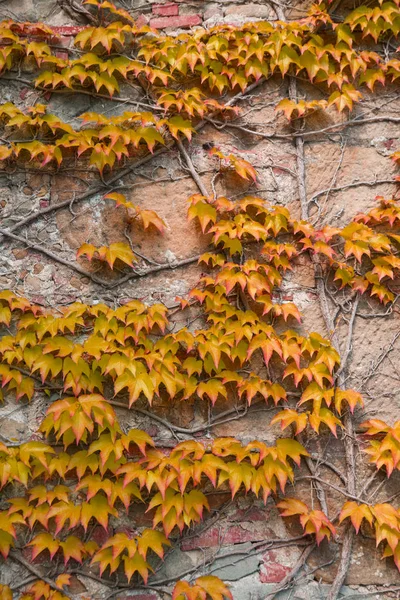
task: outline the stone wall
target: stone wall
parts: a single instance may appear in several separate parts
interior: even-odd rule
[[[103,200],[103,191],[74,206],[73,199],[99,180],[96,176],[78,168],[55,175],[49,170],[0,171],[0,218],[3,229],[30,212],[70,198],[70,206],[35,221],[17,234],[41,244],[68,261],[74,261],[76,250],[84,241],[99,245],[126,241],[125,230],[131,235],[135,249],[154,263],[170,263],[171,268],[151,272],[147,276],[130,280],[122,288],[106,289],[18,242],[1,240],[0,288],[9,288],[45,307],[65,305],[75,301],[116,303],[132,298],[174,306],[176,296],[184,297],[198,281],[202,269],[188,260],[205,250],[207,241],[194,223],[187,222],[187,198],[198,190],[174,149],[117,182],[131,201],[155,211],[167,222],[166,234],[144,233],[125,222],[124,212]],[[400,147],[398,124],[387,122],[357,124],[335,133],[331,126],[348,117],[332,109],[308,119],[305,146],[307,196],[311,203],[311,220],[321,225],[343,226],[357,213],[373,208],[376,195],[391,197],[397,189],[393,179],[397,169],[388,156]],[[274,76],[240,102],[249,129],[287,134],[287,139],[264,139],[234,128],[218,130],[210,124],[195,136],[190,146],[190,157],[208,189],[214,184],[217,194],[232,197],[248,193],[288,207],[294,216],[300,216],[295,148],[286,119],[275,115],[274,107],[287,93],[286,84]],[[282,522],[271,498],[265,508],[261,501],[241,496],[220,514],[219,509],[228,498],[216,493],[211,502],[213,524],[207,528],[201,527],[170,554],[160,578],[171,578],[214,557],[211,572],[230,583],[235,600],[262,600],[289,573],[304,549],[295,544],[259,551],[257,542],[298,535],[301,531],[295,523]],[[350,374],[346,385],[363,392],[366,402],[364,413],[357,414],[357,421],[377,417],[392,423],[400,417],[399,330],[395,306],[383,319],[384,308],[367,298],[360,303],[360,315],[355,324]],[[199,0],[160,3],[147,0],[124,2],[139,21],[169,32],[200,25],[210,26],[221,23],[240,24],[248,20],[277,18],[272,6],[266,2],[210,2]],[[400,584],[400,576],[391,561],[383,561],[372,540],[358,537],[343,596],[367,598],[374,586]],[[59,29],[61,55],[70,46],[72,37],[85,22],[85,16],[54,0],[9,0],[0,4],[0,17],[44,22]],[[328,337],[320,311],[313,269],[305,259],[285,279],[282,299],[294,301],[302,312],[301,332],[317,331]],[[324,598],[337,569],[337,557],[322,544],[298,577],[293,588],[278,597],[296,599]],[[15,441],[27,440],[36,430],[49,403],[45,396],[26,406],[9,401],[0,408],[1,435]],[[86,95],[48,94],[49,111],[73,125],[84,111],[119,113],[126,109],[124,102],[111,102]],[[256,439],[272,443],[281,432],[271,425],[269,412],[254,412],[213,429],[216,436],[235,436],[246,442]],[[207,151],[212,143],[253,163],[258,173],[257,185],[226,178],[213,179],[217,162]],[[368,94],[352,115],[352,119],[372,117],[378,112],[397,117],[400,107],[397,86],[388,87],[376,94]],[[0,102],[12,101],[22,108],[34,104],[40,93],[24,82],[25,73],[17,80],[0,83]],[[306,443],[341,471],[343,463],[343,445],[329,436],[318,439],[310,433]],[[184,426],[195,426],[204,418],[200,407],[159,406],[159,413]],[[161,441],[170,442],[171,432],[143,416],[119,414],[124,426],[144,428]],[[105,599],[110,589],[81,576],[76,576],[75,594]],[[0,582],[13,582],[26,574],[22,568],[0,569]],[[394,474],[387,487],[376,495],[375,502],[398,491],[399,475]],[[140,600],[155,600],[165,596],[152,591],[132,591],[125,597]],[[348,317],[344,309],[336,325],[343,344],[346,339]],[[329,491],[329,509],[334,513],[343,498],[333,489]],[[303,98],[316,94],[311,85],[298,82],[299,93]],[[309,495],[311,484],[306,480],[297,483],[300,497]],[[135,90],[123,85],[120,96],[135,100]],[[294,17],[305,13],[305,2],[288,11]],[[190,317],[177,319],[177,326],[195,326]],[[324,478],[337,485],[339,480],[321,466]],[[367,466],[357,472],[360,481],[371,473]],[[358,447],[361,454],[366,441],[359,435]],[[139,524],[148,524],[148,516],[139,514]],[[330,547],[340,553],[340,539]],[[173,266],[187,258],[185,267]]]

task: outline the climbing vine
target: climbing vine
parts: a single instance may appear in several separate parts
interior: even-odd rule
[[[400,569],[400,513],[394,500],[374,504],[367,485],[361,492],[354,488],[353,415],[363,411],[363,394],[345,385],[352,338],[342,352],[327,302],[326,285],[347,299],[354,323],[358,303],[365,297],[393,312],[398,296],[396,285],[400,274],[400,205],[396,198],[376,198],[375,207],[365,214],[355,214],[345,227],[319,226],[312,220],[301,174],[302,144],[295,141],[301,214],[256,196],[257,169],[237,153],[227,154],[212,142],[208,150],[218,178],[233,177],[250,188],[238,197],[227,198],[208,191],[185,146],[205,124],[268,136],[244,126],[239,101],[270,77],[289,84],[288,93],[274,108],[286,133],[275,135],[300,141],[307,132],[308,119],[318,111],[336,111],[337,128],[355,124],[347,116],[367,94],[398,81],[400,69],[396,39],[400,31],[400,9],[397,1],[358,7],[338,23],[324,4],[313,5],[304,19],[287,22],[279,9],[277,22],[257,22],[235,27],[225,25],[169,36],[136,24],[129,12],[107,1],[85,0],[93,25],[83,27],[60,57],[58,33],[48,24],[5,21],[0,23],[0,64],[3,81],[21,78],[24,71],[34,74],[27,84],[38,91],[38,102],[24,110],[11,101],[0,105],[0,167],[4,173],[32,169],[58,175],[82,165],[99,181],[87,193],[31,213],[0,233],[5,240],[21,242],[107,289],[172,265],[147,265],[131,239],[97,247],[89,239],[69,261],[13,232],[48,213],[101,193],[102,202],[122,213],[125,221],[161,237],[167,226],[156,211],[142,208],[119,189],[118,180],[156,155],[177,148],[200,192],[188,197],[187,214],[209,247],[195,259],[203,271],[195,287],[173,307],[131,299],[116,304],[76,302],[50,310],[8,289],[0,291],[0,400],[27,403],[47,397],[47,409],[35,435],[19,443],[2,437],[0,445],[0,552],[4,560],[18,562],[33,576],[20,598],[27,600],[70,598],[71,577],[77,573],[117,588],[116,594],[149,586],[178,600],[222,600],[234,597],[226,584],[210,573],[199,576],[196,569],[165,582],[157,577],[165,554],[189,532],[206,527],[214,512],[209,499],[218,491],[229,502],[243,494],[278,504],[282,517],[300,520],[299,536],[275,541],[282,545],[300,542],[306,545],[305,561],[315,545],[336,540],[347,518],[342,554],[329,599],[337,598],[350,561],[352,536],[366,530],[389,560]],[[343,438],[348,468],[340,486],[331,485],[344,499],[336,516],[328,514],[325,482],[319,479],[307,441],[313,434]],[[303,260],[315,273],[327,333],[300,333],[301,313],[296,304],[283,298],[282,284]],[[400,468],[399,425],[371,419],[363,422],[365,460],[389,478]],[[78,128],[49,112],[43,99],[70,92],[132,104],[134,109],[116,115],[84,112]],[[283,432],[274,445],[255,440],[245,444],[233,437],[213,437],[213,429],[226,421],[244,418],[254,405],[271,413],[270,426],[278,424]],[[175,438],[172,445],[137,428],[129,430],[117,415],[124,411],[154,420]],[[160,414],[163,407],[195,406],[203,416],[201,424],[188,429]],[[306,464],[317,489],[318,507],[296,496],[296,480]],[[317,98],[298,99],[295,80],[313,84]],[[196,326],[176,327],[175,314],[195,315]],[[135,515],[151,513],[149,527],[136,526]],[[53,576],[47,577],[40,561],[57,561]],[[106,535],[100,544],[92,534],[100,526]],[[12,599],[10,587],[0,587],[1,598]],[[119,96],[126,85],[133,98]],[[399,164],[399,150],[391,158]]]

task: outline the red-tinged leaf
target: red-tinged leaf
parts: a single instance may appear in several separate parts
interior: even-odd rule
[[[3,530],[0,530],[0,554],[4,557],[2,558],[6,559],[9,553],[11,548],[14,547],[14,539],[12,535]]]
[[[200,383],[197,388],[197,394],[202,400],[205,394],[208,396],[212,403],[213,406],[218,398],[219,395],[226,399],[227,397],[227,391],[225,387],[220,380],[215,379],[211,379]]]
[[[384,422],[380,420],[376,419],[372,419],[364,422],[360,424],[360,427],[369,429],[365,433],[365,435],[374,435],[382,433],[386,433],[390,431],[390,427]]]
[[[335,105],[338,111],[341,112],[347,107],[350,112],[353,108],[353,103],[358,101],[362,98],[362,94],[351,85],[345,83],[340,91],[336,91],[332,93],[328,100],[328,106]]]
[[[74,536],[68,536],[65,541],[58,543],[63,552],[64,558],[64,564],[68,563],[70,559],[73,559],[80,563],[81,563],[86,555],[85,547],[82,541],[78,537]]]
[[[55,450],[43,442],[33,441],[25,443],[20,446],[20,459],[25,465],[29,466],[30,460],[37,459],[42,466],[46,469],[48,465],[49,455],[55,454]]]
[[[152,438],[145,432],[141,430],[137,429],[130,429],[128,434],[122,436],[121,439],[123,445],[128,452],[131,443],[136,445],[145,457],[147,453],[146,450],[146,446],[154,447],[155,444]]]
[[[297,515],[301,515],[306,514],[310,511],[307,506],[304,502],[294,498],[286,499],[281,501],[277,504],[278,508],[282,509],[281,516],[286,517]]]
[[[394,550],[394,551],[391,549],[389,545],[387,545],[382,555],[382,558],[393,557],[395,563],[398,570],[400,571],[400,544],[398,544]]]
[[[212,600],[223,600],[226,598],[229,600],[233,600],[233,597],[226,584],[217,577],[215,576],[203,576],[196,579],[195,583],[197,585],[205,590]]]
[[[353,268],[342,263],[338,266],[340,267],[336,269],[334,279],[336,281],[340,281],[341,283],[340,289],[347,285],[350,285],[353,279],[355,273]]]
[[[321,423],[323,423],[328,426],[334,436],[337,437],[336,426],[343,427],[341,422],[329,409],[325,408],[318,409],[309,414],[309,424],[318,434]]]
[[[173,116],[167,120],[166,124],[171,134],[174,138],[178,139],[180,133],[182,134],[190,141],[192,137],[192,133],[196,131],[189,120],[185,120],[180,116]]]
[[[192,585],[185,581],[178,581],[175,586],[173,590],[172,596],[172,600],[206,600],[207,596],[207,592],[201,587],[196,585]]]
[[[49,584],[41,580],[37,580],[29,589],[29,595],[25,596],[22,596],[23,600],[32,600],[32,595],[34,600],[41,600],[42,598],[46,599],[50,597],[51,591]],[[63,596],[56,600],[64,600]]]
[[[193,198],[197,197],[199,199],[195,202],[192,201],[192,205],[188,208],[188,217],[190,221],[196,218],[199,220],[203,234],[207,228],[210,223],[215,224],[217,217],[217,213],[215,208],[203,197],[199,195],[195,195]]]
[[[399,514],[395,507],[390,504],[386,503],[380,503],[373,506],[370,506],[370,510],[377,521],[379,525],[385,525],[393,529],[399,530]]]
[[[318,510],[311,510],[308,515],[300,515],[300,522],[304,529],[305,533],[311,534],[315,534],[317,545],[320,545],[321,541],[326,537],[328,539],[330,538],[331,534],[336,535],[336,529],[323,512]]]
[[[306,457],[310,455],[305,448],[297,441],[289,438],[285,439],[280,438],[282,439],[278,439],[276,445],[278,454],[284,463],[289,456],[299,467],[302,455]]]
[[[127,387],[129,391],[129,406],[136,402],[142,392],[145,396],[151,405],[155,391],[154,384],[148,373],[143,371],[134,375],[129,371],[125,371],[122,375],[117,378],[114,384],[114,390],[116,395],[123,388]]]
[[[354,501],[347,501],[343,506],[340,515],[339,521],[341,522],[345,519],[349,517],[355,529],[357,534],[358,534],[363,519],[366,519],[371,526],[374,518],[368,505],[362,504],[358,504]]]
[[[111,548],[106,548],[102,549],[95,554],[92,560],[92,564],[93,563],[99,562],[100,578],[105,570],[109,568],[111,574],[118,569],[121,562],[121,557],[119,556],[114,557]]]
[[[0,146],[0,161],[3,161],[10,157],[12,154],[12,149],[5,146]]]
[[[292,424],[296,425],[295,435],[297,435],[303,431],[306,428],[308,420],[308,413],[299,413],[293,409],[285,409],[277,414],[271,421],[271,426],[277,423],[281,423],[281,429],[284,430]]]
[[[100,554],[104,548],[112,548],[112,555],[114,559],[118,557],[125,552],[127,552],[128,556],[132,558],[136,554],[137,550],[137,545],[136,538],[132,538],[128,537],[125,533],[118,533],[110,538],[103,544],[102,548],[99,553]]]
[[[85,255],[90,262],[93,258],[94,254],[96,253],[97,249],[94,245],[85,243],[85,244],[81,245],[77,252],[76,257],[78,258],[83,255]]]
[[[149,210],[145,210],[139,209],[139,214],[143,222],[144,229],[146,229],[153,225],[157,229],[162,233],[164,233],[166,226],[165,222],[159,217],[155,211]]]
[[[362,408],[364,405],[363,399],[360,393],[350,389],[346,390],[341,390],[340,388],[336,388],[335,393],[335,407],[340,416],[341,412],[342,406],[343,401],[347,403],[350,409],[352,414],[358,403]]]
[[[143,128],[138,128],[135,133],[146,143],[148,148],[151,153],[153,153],[154,147],[157,143],[164,144],[164,140],[160,133],[156,128],[152,127],[147,127]]]
[[[111,269],[113,269],[114,264],[117,259],[126,264],[133,267],[133,262],[136,262],[136,258],[129,245],[125,243],[120,242],[118,243],[110,244],[106,252],[106,260]]]
[[[81,507],[81,523],[86,532],[90,519],[94,518],[107,532],[109,516],[112,515],[116,517],[118,513],[115,508],[110,507],[107,500],[104,496],[98,494],[87,503],[83,503]]]
[[[80,521],[81,517],[81,505],[75,505],[69,502],[60,501],[52,505],[48,511],[47,516],[48,520],[55,518],[56,526],[55,534],[58,534],[68,521],[69,523],[69,529],[72,529],[77,526]]]
[[[246,463],[241,463],[231,462],[227,464],[229,471],[220,473],[219,481],[219,485],[228,479],[230,490],[233,498],[243,484],[247,493],[251,487],[254,470],[251,466]]]
[[[0,584],[0,596],[1,600],[13,600],[13,595],[12,591],[10,587],[6,585]]]
[[[135,205],[127,200],[124,194],[113,192],[111,193],[107,194],[103,197],[106,199],[110,199],[116,202],[116,206],[123,206],[126,208],[136,209]]]
[[[139,554],[141,555],[144,560],[146,560],[147,554],[149,549],[151,550],[161,558],[164,556],[164,551],[163,546],[165,545],[170,546],[171,544],[163,533],[155,530],[149,529],[145,529],[142,533],[138,538],[138,542],[137,546]]]
[[[215,488],[217,484],[217,478],[218,472],[224,471],[228,473],[229,469],[224,461],[220,458],[216,456],[205,454],[201,460],[194,464],[194,481],[200,481],[202,474],[206,475],[213,485]]]
[[[53,538],[52,534],[46,533],[41,533],[36,535],[34,539],[30,542],[29,542],[28,546],[33,546],[32,557],[33,560],[41,553],[46,550],[49,552],[51,560],[58,550],[60,546],[59,540]]]
[[[290,316],[297,320],[301,324],[301,315],[297,307],[294,303],[286,302],[288,303],[280,304],[281,305],[274,304],[273,307],[274,314],[277,316],[283,316],[284,321],[286,322]]]
[[[143,558],[139,553],[136,553],[132,559],[128,556],[123,556],[124,568],[125,574],[129,582],[135,572],[139,573],[146,584],[147,582],[149,570],[153,572],[153,570],[151,567]]]
[[[12,317],[11,311],[8,306],[1,306],[0,304],[0,324],[5,324],[3,325],[9,326],[11,321],[11,315]]]
[[[246,180],[251,180],[256,182],[257,177],[257,173],[253,166],[247,161],[243,159],[238,158],[233,155],[230,155],[230,159],[233,167],[237,174],[242,178]]]

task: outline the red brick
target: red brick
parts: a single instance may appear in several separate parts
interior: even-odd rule
[[[143,26],[148,25],[149,21],[149,17],[148,16],[144,14],[141,14],[136,18],[135,23],[138,27],[142,27]]]
[[[202,21],[201,16],[197,14],[193,15],[186,15],[166,17],[157,17],[150,20],[150,26],[159,29],[170,27],[173,28],[184,28],[193,26],[200,25]]]
[[[271,511],[266,508],[262,509],[255,507],[251,507],[251,509],[238,509],[231,517],[231,521],[235,521],[240,522],[244,521],[257,522],[267,522],[268,518],[270,518],[270,513]],[[226,498],[223,499],[226,500]]]
[[[86,26],[51,26],[52,30],[57,34],[61,36],[75,36],[86,28]]]
[[[259,575],[261,583],[277,583],[281,582],[284,578],[291,570],[291,568],[274,561],[276,560],[274,551],[268,551],[263,557],[263,563],[260,569],[260,575]]]
[[[68,56],[68,52],[64,51],[61,51],[59,50],[55,52],[55,55],[59,58],[63,59],[64,60],[68,60],[69,54]]]
[[[108,540],[110,536],[108,532],[102,527],[100,526],[96,526],[92,532],[91,536],[91,540],[93,540],[100,546],[101,546]]]
[[[231,526],[226,523],[222,526],[218,526],[212,527],[202,534],[187,540],[183,540],[181,547],[183,551],[193,550],[199,548],[208,548],[221,545],[224,546],[240,543],[261,541],[267,539],[271,536],[271,531],[267,524],[259,522],[255,523],[247,522]]]
[[[23,88],[22,89],[20,93],[20,97],[23,101],[24,100],[27,94],[30,90],[30,88],[25,87]]]
[[[179,14],[179,8],[177,4],[175,3],[168,3],[164,4],[156,4],[152,6],[152,13],[156,15],[167,17],[168,16],[175,16]]]

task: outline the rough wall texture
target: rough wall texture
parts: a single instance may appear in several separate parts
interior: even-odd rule
[[[46,307],[68,304],[75,301],[117,303],[128,298],[139,298],[148,303],[159,301],[173,307],[176,296],[185,296],[198,280],[202,270],[194,263],[173,269],[174,263],[199,255],[208,245],[196,225],[186,222],[187,198],[198,190],[174,149],[117,182],[131,201],[156,211],[168,223],[165,236],[130,230],[134,248],[155,263],[171,263],[171,268],[131,280],[121,288],[105,290],[86,278],[18,243],[1,241],[0,288],[9,288]],[[311,203],[311,219],[318,224],[343,225],[357,213],[373,208],[375,195],[389,197],[397,190],[392,180],[396,169],[387,156],[400,147],[398,126],[390,123],[355,124],[338,134],[328,129],[344,117],[331,110],[307,120],[308,131],[326,128],[326,133],[310,134],[305,137],[307,195]],[[302,547],[290,546],[257,552],[257,542],[301,533],[297,526],[283,523],[271,499],[265,508],[262,503],[242,496],[223,513],[217,512],[227,497],[216,494],[211,503],[215,523],[189,537],[168,557],[160,577],[174,577],[178,573],[216,557],[210,571],[231,584],[235,600],[262,600],[287,575],[301,554]],[[68,261],[74,259],[77,248],[88,240],[96,246],[126,240],[124,232],[129,228],[122,211],[113,209],[103,198],[103,192],[74,207],[74,196],[83,193],[96,178],[80,167],[61,174],[31,169],[10,173],[0,171],[0,217],[3,228],[32,211],[70,198],[70,206],[35,221],[20,234],[50,249]],[[277,141],[257,137],[235,129],[218,130],[210,125],[192,140],[190,157],[208,189],[214,184],[217,194],[233,197],[247,192],[288,207],[294,215],[300,215],[294,146],[291,137]],[[376,417],[393,422],[400,414],[399,340],[396,308],[383,318],[384,309],[368,299],[361,301],[359,314],[377,317],[356,319],[351,367],[347,385],[363,392],[366,399],[365,411],[356,418]],[[131,1],[132,12],[140,21],[170,32],[197,25],[240,24],[248,20],[277,18],[271,5],[264,2],[207,2],[200,0],[161,3],[144,0]],[[400,583],[398,571],[375,550],[373,540],[357,538],[344,596],[360,592],[367,598],[375,585]],[[11,0],[0,3],[0,17],[44,22],[60,28],[62,46],[69,47],[72,35],[85,20],[62,9],[55,0]],[[274,106],[288,92],[279,78],[272,78],[242,102],[249,129],[253,126],[266,133],[276,130],[290,134],[286,119],[275,117]],[[326,336],[317,297],[314,272],[305,260],[283,283],[284,299],[294,300],[303,314],[302,331],[319,331]],[[335,557],[322,545],[299,576],[293,588],[278,598],[323,598],[336,570]],[[37,397],[29,406],[6,403],[0,410],[1,436],[18,441],[29,439],[41,420],[49,400]],[[49,110],[73,125],[84,111],[119,113],[126,109],[126,104],[68,93],[49,96]],[[220,178],[213,180],[216,163],[207,150],[211,142],[227,152],[233,151],[256,166],[259,176],[256,186]],[[281,432],[269,426],[270,416],[266,410],[250,412],[246,418],[221,425],[213,431],[216,436],[236,436],[247,443],[255,438],[272,443]],[[351,118],[372,115],[382,106],[386,115],[399,115],[400,101],[396,88],[386,87],[383,93],[367,96]],[[12,101],[22,108],[33,104],[39,93],[23,82],[24,78],[0,84],[0,102]],[[315,439],[309,434],[308,445],[323,453],[325,459],[342,469],[342,446],[330,437]],[[170,432],[143,416],[119,414],[126,427],[140,426],[160,440],[170,440]],[[168,417],[181,426],[196,426],[205,417],[197,406],[183,409],[179,404]],[[105,599],[110,589],[77,575],[75,592]],[[24,574],[18,567],[0,571],[2,583],[13,582]],[[163,596],[152,590],[128,593],[127,597],[138,600],[155,600]],[[345,340],[347,324],[345,313],[336,323],[339,335]],[[329,508],[334,514],[339,497],[332,489]],[[307,97],[312,87],[299,82],[299,95]],[[291,16],[303,15],[306,3],[292,8]],[[135,91],[126,86],[120,95],[135,100]],[[309,481],[298,483],[299,495],[309,492]],[[398,490],[400,474],[390,480],[394,495]],[[370,475],[368,467],[358,473],[359,480]],[[323,476],[337,484],[337,479],[327,470]],[[187,322],[176,324],[195,327],[188,316]],[[159,406],[161,416],[171,409]],[[360,453],[365,440],[358,438]],[[225,410],[222,402],[214,412]]]

